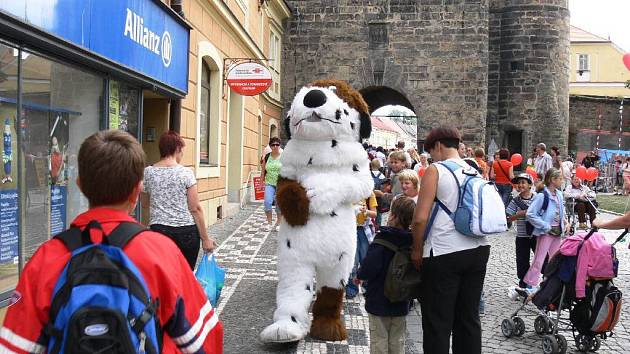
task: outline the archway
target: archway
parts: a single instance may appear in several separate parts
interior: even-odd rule
[[[407,148],[418,146],[417,131],[417,121],[416,112],[414,107],[404,94],[392,88],[385,86],[370,86],[359,90],[368,105],[371,114],[372,124],[372,134],[369,141],[372,145],[388,148],[393,148],[398,141],[404,141]]]
[[[386,86],[370,86],[360,90],[360,92],[367,103],[371,113],[383,106],[390,105],[398,105],[406,107],[415,113],[415,109],[405,95],[396,90]]]

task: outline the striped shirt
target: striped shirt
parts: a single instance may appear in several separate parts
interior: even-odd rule
[[[509,204],[506,209],[506,214],[510,216],[515,215],[518,211],[522,210],[526,210],[531,204],[533,200],[536,193],[532,193],[531,197],[528,199],[522,198],[520,195],[511,200]],[[517,234],[518,237],[528,237],[532,235],[527,235],[526,226],[526,220],[524,216],[516,220]],[[528,207],[524,209],[520,207],[521,205]]]

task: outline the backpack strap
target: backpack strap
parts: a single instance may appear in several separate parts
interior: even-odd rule
[[[619,235],[615,241],[613,242],[612,246],[613,246],[617,243],[624,239],[625,237],[630,231],[629,229],[625,229],[623,233]]]
[[[62,241],[69,251],[72,252],[79,248],[92,244],[90,234],[90,230],[94,228],[99,228],[102,232],[102,227],[98,221],[92,219],[88,224],[83,231],[78,227],[74,226],[54,236],[54,240],[55,239]]]
[[[540,210],[539,211],[538,215],[541,216],[545,213],[548,207],[549,203],[550,196],[546,190],[543,190],[543,197],[544,197],[542,206]]]
[[[131,240],[140,233],[147,230],[144,226],[138,223],[134,222],[122,222],[103,240],[107,240],[107,244],[123,249],[126,245]]]
[[[397,252],[399,249],[399,247],[398,247],[389,241],[382,239],[376,239],[371,242],[373,243],[381,245],[389,249],[394,252]]]

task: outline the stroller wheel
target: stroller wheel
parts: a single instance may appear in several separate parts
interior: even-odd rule
[[[557,340],[559,346],[558,353],[563,354],[565,354],[567,350],[568,346],[566,338],[563,335],[557,334],[555,336]]]
[[[555,336],[551,335],[545,335],[543,338],[542,346],[543,352],[545,354],[555,354],[559,353],[559,345],[558,341]]]
[[[514,317],[512,320],[514,324],[514,335],[518,337],[520,337],[524,335],[525,331],[525,323],[522,318],[518,317]]]
[[[595,352],[601,347],[601,339],[596,336],[594,337],[592,337],[591,342],[590,351]]]
[[[583,352],[588,352],[589,350],[592,346],[592,341],[590,337],[586,335],[582,334],[578,334],[575,338],[575,343],[578,350],[578,351]]]
[[[540,315],[536,317],[534,324],[534,328],[536,333],[540,335],[545,334],[549,331],[549,326],[548,319],[545,315]]]
[[[503,335],[508,338],[512,337],[515,333],[515,324],[513,320],[507,318],[502,321],[501,326],[501,330]]]

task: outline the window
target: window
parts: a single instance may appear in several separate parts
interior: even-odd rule
[[[590,70],[589,55],[587,54],[578,54],[578,71],[588,71]]]
[[[203,41],[198,44],[198,55],[196,84],[195,141],[195,173],[197,178],[220,177],[221,149],[221,123],[222,101],[223,60],[217,48],[209,42]]]
[[[200,93],[200,105],[199,110],[200,117],[199,121],[200,125],[199,140],[200,140],[199,157],[199,163],[202,165],[211,165],[210,156],[210,138],[211,132],[210,125],[210,99],[211,87],[210,82],[211,74],[211,70],[206,62],[202,62],[202,72],[200,86],[201,86]]]
[[[273,96],[279,97],[280,93],[280,85],[279,81],[280,79],[281,57],[281,42],[280,37],[275,31],[271,30],[270,32],[269,53],[268,58],[270,59],[269,64],[272,74],[272,79],[273,83],[272,90]]]

